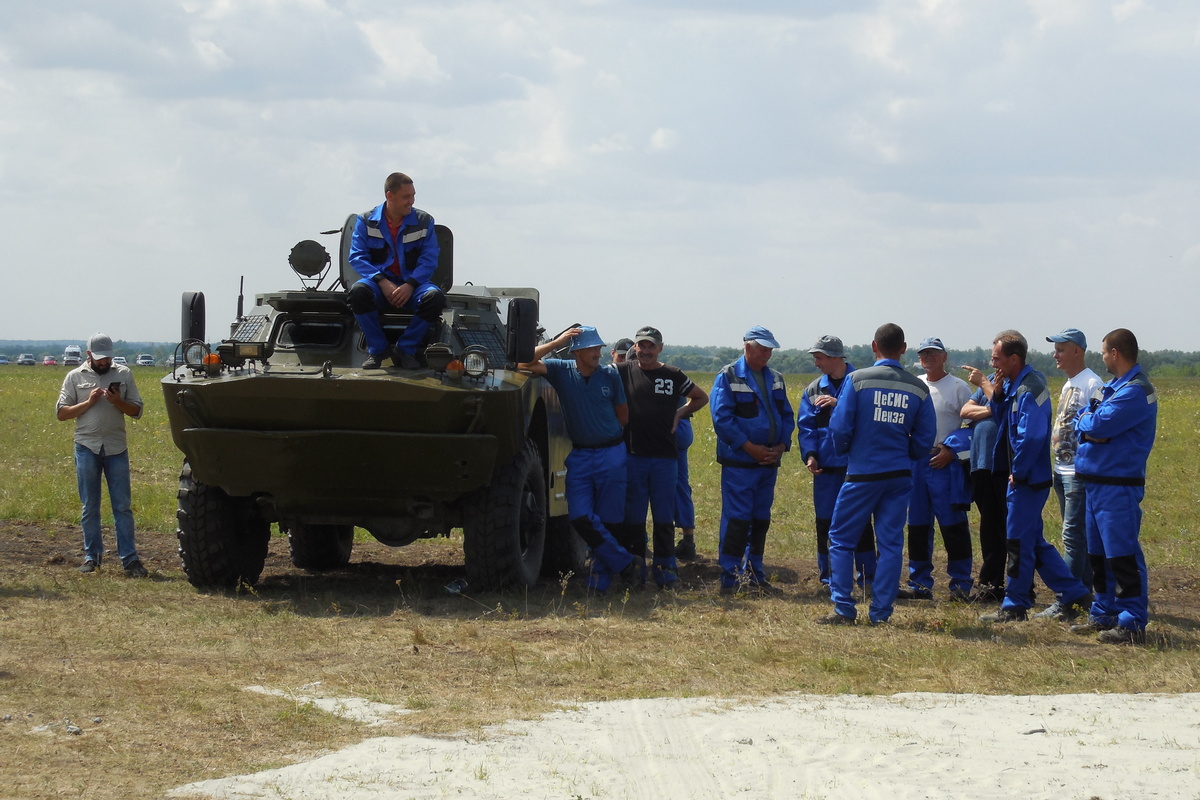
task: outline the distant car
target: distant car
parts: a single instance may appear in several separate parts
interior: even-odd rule
[[[36,365],[37,361],[34,355],[30,353],[19,354],[16,363],[19,365]]]
[[[82,365],[82,353],[81,348],[77,345],[66,345],[61,361],[64,366],[75,367]]]
[[[0,365],[7,365],[10,363],[8,357],[3,355],[0,355]]]
[[[155,361],[153,355],[149,354],[139,354],[136,359],[135,364],[138,366],[155,366]]]
[[[51,366],[57,366],[58,363],[54,356],[48,355],[43,358],[42,365]]]
[[[125,366],[129,365],[128,364],[127,359],[123,356],[113,356],[113,363]]]

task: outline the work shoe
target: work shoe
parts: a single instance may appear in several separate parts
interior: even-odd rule
[[[836,613],[833,613],[817,619],[816,624],[820,625],[837,626],[856,625],[856,619]]]
[[[1026,609],[1022,608],[1002,608],[995,612],[981,615],[978,620],[985,623],[1004,623],[1024,621],[1028,618]]]
[[[642,574],[644,567],[644,562],[640,559],[635,557],[619,572],[619,579],[625,586],[634,587],[639,586],[643,579]]]
[[[897,594],[897,599],[906,600],[933,600],[933,593],[931,589],[920,587],[912,588],[906,587],[900,589]]]
[[[1084,622],[1075,624],[1070,626],[1069,631],[1074,634],[1084,635],[1097,634],[1104,631],[1110,630],[1116,626],[1113,624],[1103,622],[1094,617],[1090,617]]]
[[[972,601],[976,603],[997,603],[1002,602],[1004,595],[1004,590],[1000,587],[988,586],[986,587],[981,587],[976,591],[972,597]]]
[[[392,359],[395,367],[406,370],[415,370],[420,369],[420,363],[415,355],[402,352],[398,350],[394,350]]]
[[[141,578],[148,577],[148,571],[139,559],[135,559],[123,568],[127,578]]]
[[[738,589],[737,585],[723,585],[720,587],[719,594],[722,596],[731,596],[735,595]]]
[[[1146,639],[1144,630],[1138,631],[1121,626],[1117,626],[1101,631],[1097,636],[1097,640],[1102,643],[1111,644],[1144,644]]]
[[[674,554],[677,559],[686,561],[695,560],[697,556],[694,538],[694,536],[682,536],[674,550]]]
[[[679,584],[680,580],[678,573],[674,570],[666,568],[656,568],[654,571],[654,580],[657,586],[661,589],[670,589],[674,588]]]
[[[373,354],[369,354],[368,358],[363,362],[361,368],[364,370],[375,370],[380,369],[383,356]]]
[[[750,582],[750,588],[765,596],[782,596],[783,590],[776,586],[765,580]]]
[[[951,602],[966,603],[974,602],[974,598],[969,590],[958,588],[951,588],[949,592]]]
[[[1094,597],[1090,593],[1069,603],[1058,600],[1044,610],[1033,615],[1034,619],[1052,619],[1064,622],[1071,622],[1078,618],[1082,613],[1086,613],[1090,607]]]
[[[80,573],[87,574],[92,573],[97,571],[99,567],[98,563],[94,560],[89,558],[85,560],[78,570]]]

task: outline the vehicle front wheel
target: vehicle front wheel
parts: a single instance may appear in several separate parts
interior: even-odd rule
[[[525,446],[495,477],[491,485],[482,490],[464,521],[464,556],[468,581],[473,588],[491,589],[513,584],[531,586],[539,579],[546,537],[547,509],[545,478],[540,456],[533,442],[526,442]]]
[[[231,497],[218,487],[195,482],[189,463],[185,462],[180,478],[177,514],[179,553],[188,582],[197,587],[235,587],[242,584],[253,585],[258,581],[264,567],[270,536],[270,524],[260,517],[249,499]]]

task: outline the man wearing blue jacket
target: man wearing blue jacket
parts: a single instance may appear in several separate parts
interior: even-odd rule
[[[744,335],[744,355],[718,373],[714,381],[710,402],[714,431],[717,437],[717,461],[721,465],[722,505],[719,550],[722,594],[734,594],[742,582],[766,591],[774,591],[763,572],[763,557],[780,458],[789,448],[795,421],[782,376],[766,365],[779,344],[768,329],[756,325]]]
[[[831,593],[835,613],[817,621],[821,624],[854,624],[857,616],[856,601],[852,594],[854,579],[854,554],[867,521],[873,517],[878,559],[868,615],[872,625],[889,622],[899,587],[904,545],[907,504],[912,478],[912,461],[928,457],[936,434],[936,420],[926,384],[903,369],[899,360],[907,350],[903,329],[889,322],[877,328],[871,347],[877,359],[872,366],[849,374],[829,424],[836,449],[848,457],[846,477],[835,504],[830,532]]]
[[[822,375],[807,386],[801,396],[797,420],[798,442],[801,455],[807,469],[813,476],[813,501],[815,516],[817,559],[819,579],[828,592],[830,581],[828,537],[837,495],[845,479],[847,458],[834,447],[829,422],[845,379],[855,368],[846,361],[842,340],[836,336],[824,335],[808,350]],[[858,585],[874,582],[876,563],[874,532],[869,519],[855,554]]]
[[[1122,328],[1112,331],[1104,337],[1102,357],[1107,371],[1115,377],[1103,386],[1102,399],[1082,408],[1074,426],[1080,442],[1075,461],[1076,477],[1086,483],[1086,510],[1088,550],[1093,570],[1095,597],[1088,622],[1071,628],[1076,632],[1098,632],[1099,641],[1115,644],[1144,642],[1148,613],[1147,569],[1140,542],[1141,504],[1144,494],[1147,459],[1155,440],[1157,413],[1156,391],[1138,363],[1139,348],[1134,333]]]
[[[394,366],[406,369],[419,368],[415,353],[432,323],[438,319],[447,302],[441,289],[432,282],[440,254],[432,215],[414,207],[415,189],[412,179],[400,172],[390,174],[385,182],[385,202],[359,218],[352,236],[349,262],[361,278],[350,287],[347,301],[364,335],[369,355],[362,365],[362,369],[379,369],[383,361],[391,354]],[[380,312],[392,309],[410,313],[413,317],[391,351],[379,317]]]
[[[1015,330],[1005,330],[994,339],[991,363],[1002,383],[995,387],[990,403],[992,415],[998,423],[994,470],[1008,473],[1007,506],[1008,581],[999,611],[979,617],[982,621],[1002,623],[1026,620],[1032,604],[1031,594],[1035,570],[1051,591],[1058,596],[1066,614],[1076,614],[1093,600],[1084,584],[1073,576],[1059,552],[1044,539],[1042,512],[1052,485],[1050,446],[1052,415],[1050,395],[1044,376],[1026,364],[1028,347],[1026,338]]]

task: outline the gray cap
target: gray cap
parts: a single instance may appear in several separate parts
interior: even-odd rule
[[[93,358],[98,359],[113,358],[113,344],[111,338],[106,334],[97,332],[90,337],[86,349]]]
[[[811,354],[816,353],[821,353],[830,357],[841,358],[845,357],[844,349],[842,340],[836,336],[824,335],[818,339],[816,343],[807,351]]]

